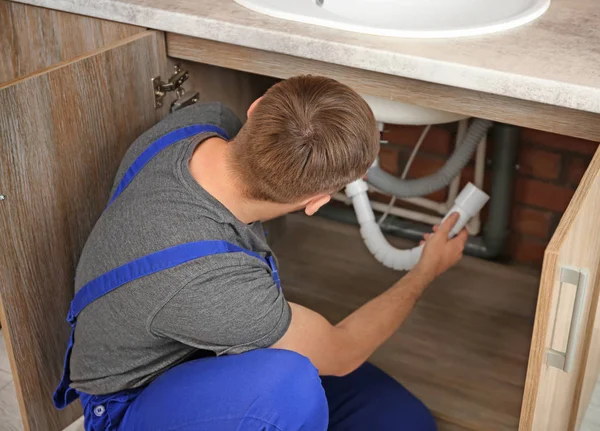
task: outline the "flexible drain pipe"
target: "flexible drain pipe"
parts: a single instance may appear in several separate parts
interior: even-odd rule
[[[361,234],[368,249],[383,265],[396,270],[410,270],[417,264],[421,256],[423,246],[416,247],[404,250],[397,249],[390,245],[383,235],[380,227],[377,223],[368,196],[368,185],[362,180],[358,180],[346,186],[346,194],[352,201],[359,224]],[[474,215],[478,213],[488,200],[489,196],[469,182],[458,196],[453,206],[444,219],[456,211],[460,216],[450,233],[450,237],[457,235]]]
[[[464,252],[472,256],[488,259],[493,259],[499,256],[503,249],[509,232],[509,222],[516,164],[520,134],[520,127],[499,123],[495,123],[492,132],[493,151],[491,168],[492,176],[488,219],[485,224],[482,235],[469,237]],[[383,231],[401,237],[417,241],[423,238],[423,234],[431,232],[431,228],[420,224],[404,220],[400,220],[395,217],[387,220],[381,227]],[[320,210],[319,214],[337,221],[356,224],[358,219],[353,212],[345,209],[329,205]]]
[[[416,179],[401,179],[385,172],[376,164],[368,170],[367,181],[375,187],[383,192],[402,199],[412,197],[424,196],[446,187],[460,172],[467,164],[471,158],[481,140],[493,124],[490,120],[475,119],[469,128],[461,145],[457,146],[453,153],[442,168],[432,175]]]

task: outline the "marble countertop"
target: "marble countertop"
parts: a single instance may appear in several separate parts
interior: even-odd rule
[[[492,35],[452,39],[430,40],[402,39],[365,35],[271,18],[246,9],[230,0],[17,0],[24,3],[233,44],[394,75],[585,111],[600,113],[600,0],[553,0],[549,11],[536,21],[519,28]]]

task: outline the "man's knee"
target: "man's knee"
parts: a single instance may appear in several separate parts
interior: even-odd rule
[[[283,350],[270,349],[263,351],[264,362],[261,367],[264,373],[263,380],[265,384],[263,391],[265,404],[271,403],[276,409],[279,416],[284,417],[286,422],[298,424],[309,424],[313,427],[308,429],[326,429],[328,418],[327,400],[317,370],[307,358],[294,352]]]
[[[308,358],[294,352],[285,350],[272,350],[266,358],[263,368],[269,377],[268,379],[270,387],[269,395],[276,396],[286,393],[286,398],[299,402],[306,400],[319,400],[326,402],[324,393],[318,371],[312,364]]]

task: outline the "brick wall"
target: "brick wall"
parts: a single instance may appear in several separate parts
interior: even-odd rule
[[[505,258],[521,263],[536,266],[541,265],[544,250],[572,196],[599,143],[528,129],[523,129],[520,144],[510,227],[510,240],[506,247]],[[433,126],[417,155],[409,172],[408,178],[419,177],[433,173],[442,166],[453,148],[454,137],[456,133],[456,124]],[[419,137],[423,127],[387,125],[382,135],[387,144],[382,145],[380,156],[381,167],[391,173],[397,175],[401,173],[411,152]],[[463,171],[462,184],[473,180],[473,162]],[[489,192],[490,182],[489,159],[493,142],[488,142],[488,163],[484,188]],[[438,201],[445,201],[448,191],[442,189],[428,197]],[[373,196],[376,200],[387,201],[385,196]],[[398,203],[399,206],[408,206],[403,203]]]

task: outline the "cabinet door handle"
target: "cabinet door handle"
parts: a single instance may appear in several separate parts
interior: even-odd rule
[[[560,279],[562,291],[562,283],[572,284],[576,286],[576,292],[569,332],[567,344],[565,352],[558,351],[550,348],[547,351],[546,359],[547,365],[560,369],[568,373],[572,371],[576,353],[580,330],[583,322],[583,314],[584,304],[589,276],[588,269],[577,269],[570,267],[561,267]]]

